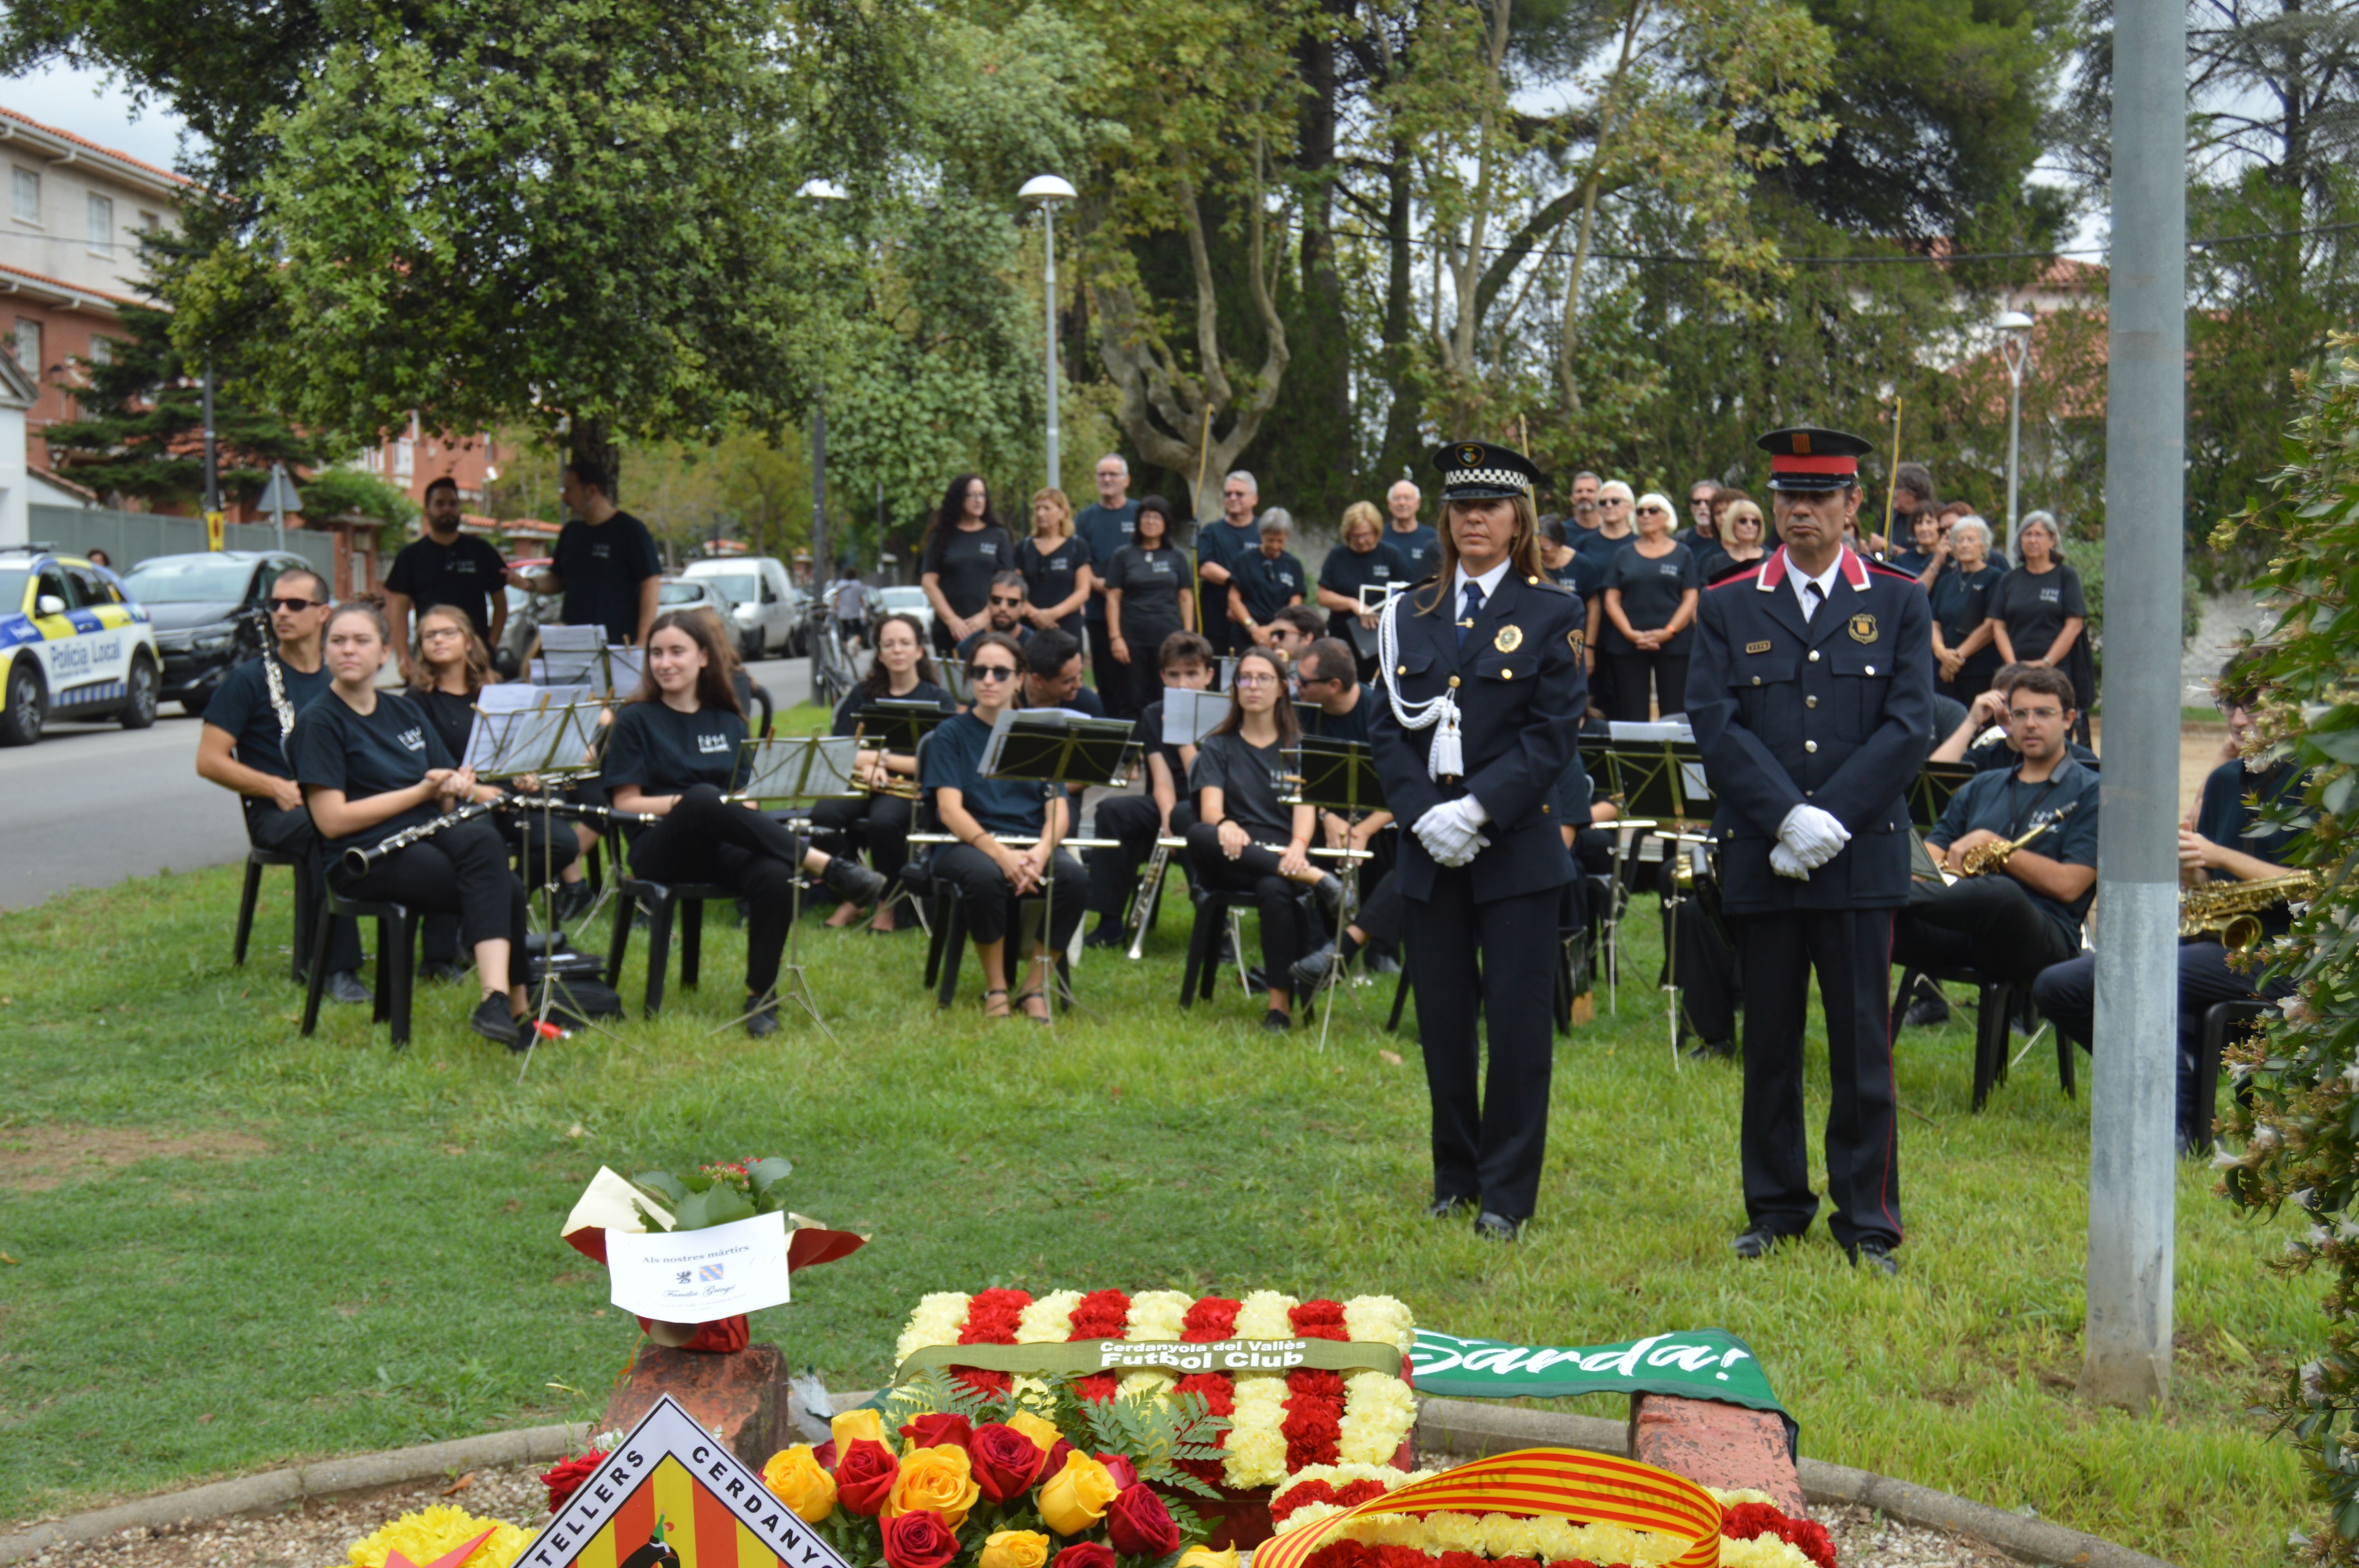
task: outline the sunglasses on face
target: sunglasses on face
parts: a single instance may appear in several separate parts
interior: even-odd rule
[[[315,600],[305,598],[280,598],[273,597],[266,601],[273,612],[294,613],[310,609],[324,607],[326,601]]]
[[[1665,509],[1658,506],[1646,506],[1637,508],[1637,514],[1641,515],[1652,514],[1658,515],[1665,514]]]
[[[971,677],[975,680],[1001,681],[1013,679],[1016,672],[1012,665],[973,665],[970,669]]]
[[[1020,607],[1026,601],[1021,597],[1008,598],[994,595],[989,601],[994,607],[1010,608]]]

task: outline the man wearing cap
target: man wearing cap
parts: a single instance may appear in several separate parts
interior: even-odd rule
[[[1372,747],[1391,811],[1405,828],[1395,875],[1407,905],[1408,957],[1431,1100],[1435,1218],[1472,1212],[1478,1238],[1512,1242],[1535,1209],[1544,1155],[1553,1039],[1552,1011],[1560,892],[1576,874],[1558,827],[1553,791],[1573,752],[1585,703],[1582,602],[1546,578],[1538,559],[1533,465],[1519,453],[1477,441],[1441,447],[1432,460],[1445,480],[1437,578],[1390,600],[1379,623],[1381,698],[1370,719]],[[1488,1037],[1489,1070],[1478,1097],[1478,1010]]]
[[[1807,1231],[1820,1204],[1809,1184],[1802,1076],[1802,1035],[1810,971],[1816,969],[1827,1028],[1832,1095],[1825,1138],[1832,1233],[1854,1263],[1893,1274],[1903,1235],[1897,1186],[1897,1110],[1888,1025],[1888,975],[1894,919],[1908,901],[1910,838],[1905,791],[1920,771],[1930,741],[1932,674],[1928,600],[1913,579],[1864,559],[1843,542],[1862,502],[1856,462],[1869,444],[1843,432],[1795,427],[1763,436],[1781,546],[1754,569],[1721,580],[1701,596],[1687,708],[1716,802],[1713,827],[1724,909],[1735,929],[1745,982],[1742,1167],[1747,1222],[1733,1246],[1748,1260]]]

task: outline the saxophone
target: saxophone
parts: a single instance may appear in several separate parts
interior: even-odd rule
[[[1977,877],[2000,871],[2017,851],[2031,843],[2074,811],[2080,802],[2076,801],[2067,805],[2047,820],[2038,823],[2017,838],[1977,846],[1961,859],[1959,875],[1962,878]]]
[[[2261,880],[2204,882],[2181,890],[2180,937],[2184,941],[2212,936],[2232,953],[2245,953],[2257,945],[2263,934],[2262,914],[2278,904],[2302,902],[2316,892],[2321,880],[2316,871],[2305,871]]]

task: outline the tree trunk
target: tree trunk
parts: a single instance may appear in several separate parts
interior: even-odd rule
[[[1388,203],[1384,225],[1387,266],[1380,360],[1391,398],[1378,468],[1387,488],[1397,476],[1396,469],[1412,469],[1422,447],[1423,406],[1414,376],[1411,178],[1407,147],[1397,137],[1390,143],[1386,176]]]

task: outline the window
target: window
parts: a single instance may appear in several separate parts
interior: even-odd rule
[[[114,248],[114,205],[111,198],[92,192],[87,197],[88,247],[93,252],[103,254],[111,254]]]
[[[416,443],[412,438],[403,438],[394,443],[394,474],[397,481],[406,481],[414,477]]]
[[[13,170],[12,200],[13,215],[17,222],[38,224],[40,221],[40,176],[38,172],[16,167]]]
[[[92,366],[105,366],[112,364],[112,339],[102,336],[92,335],[87,358]]]
[[[75,608],[93,608],[119,602],[119,598],[92,567],[66,566],[62,568],[75,595],[73,602]]]
[[[158,232],[161,227],[159,216],[155,212],[143,210],[137,212],[137,222],[140,232],[152,234]]]
[[[19,317],[16,319],[13,340],[9,344],[20,367],[38,383],[42,377],[42,324],[37,319]]]

